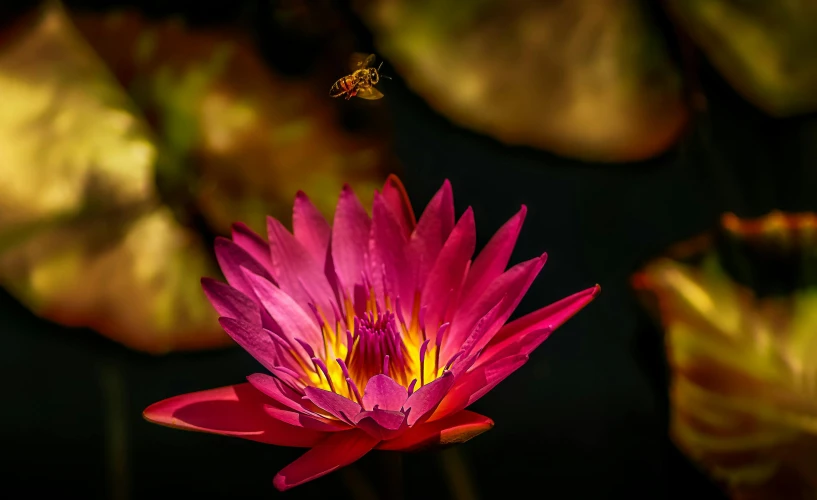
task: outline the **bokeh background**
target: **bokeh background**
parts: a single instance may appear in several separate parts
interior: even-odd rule
[[[717,228],[725,211],[743,218],[817,210],[817,10],[806,0],[763,6],[729,0],[697,1],[450,2],[375,0],[353,2],[324,0],[132,1],[85,0],[58,3],[3,2],[0,11],[0,256],[3,395],[1,419],[3,490],[9,499],[57,495],[73,498],[355,498],[610,498],[636,495],[651,498],[727,498],[731,489],[670,439],[670,378],[661,323],[642,306],[630,283],[633,274],[672,245]],[[172,395],[240,382],[259,366],[221,333],[198,288],[200,275],[218,276],[210,242],[236,219],[258,226],[267,212],[286,219],[295,192],[302,188],[329,216],[343,181],[365,194],[392,172],[401,175],[416,211],[424,206],[446,178],[452,180],[457,213],[474,206],[480,247],[524,203],[529,211],[512,263],[548,251],[549,261],[518,309],[517,316],[599,282],[602,294],[548,340],[522,369],[473,406],[496,421],[495,429],[455,449],[403,456],[402,494],[373,453],[354,466],[281,495],[272,486],[272,476],[302,451],[162,428],[140,419],[145,406]],[[327,93],[353,51],[372,52],[384,61],[381,101],[330,100]],[[769,261],[755,260],[761,276],[777,275]],[[815,498],[786,492],[764,498]],[[817,357],[813,342],[804,359]]]

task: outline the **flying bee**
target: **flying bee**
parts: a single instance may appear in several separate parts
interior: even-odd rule
[[[379,81],[381,76],[384,78],[390,78],[379,73],[382,62],[377,68],[371,67],[375,59],[375,54],[370,54],[355,53],[351,56],[350,63],[351,74],[337,80],[330,89],[330,97],[336,97],[345,96],[346,101],[355,96],[365,99],[372,100],[376,100],[381,98],[385,95],[374,87]]]

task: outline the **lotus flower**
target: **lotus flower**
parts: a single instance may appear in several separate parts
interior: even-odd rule
[[[272,374],[251,374],[246,383],[172,397],[148,407],[143,414],[148,421],[178,428],[235,436],[276,445],[313,448],[276,475],[273,485],[283,491],[354,462],[373,449],[410,450],[431,445],[465,441],[493,427],[492,419],[464,410],[529,360],[529,354],[557,328],[596,296],[598,285],[504,325],[545,263],[546,254],[505,270],[526,212],[524,207],[497,232],[477,258],[471,261],[475,246],[474,217],[470,207],[455,224],[452,190],[447,180],[417,222],[399,179],[390,176],[381,192],[375,192],[371,219],[349,187],[342,190],[331,228],[303,193],[297,195],[293,210],[293,235],[277,220],[268,218],[268,242],[240,223],[234,226],[233,238],[216,241],[217,258],[229,284],[205,278],[201,284],[220,317],[221,327]]]

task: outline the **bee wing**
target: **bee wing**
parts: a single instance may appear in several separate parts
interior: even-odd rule
[[[375,54],[355,53],[350,57],[350,67],[352,71],[368,67],[372,65],[375,59]]]
[[[375,100],[383,98],[384,94],[375,88],[371,86],[370,88],[358,91],[357,96],[358,97],[369,100]]]

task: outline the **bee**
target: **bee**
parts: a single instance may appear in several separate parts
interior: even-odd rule
[[[368,54],[356,53],[351,56],[350,63],[351,74],[337,80],[332,86],[330,90],[330,97],[336,97],[345,96],[346,101],[355,96],[365,99],[372,100],[376,100],[381,98],[385,95],[374,87],[379,81],[381,76],[384,78],[390,78],[379,73],[382,61],[377,68],[371,67],[375,59],[375,54]]]

